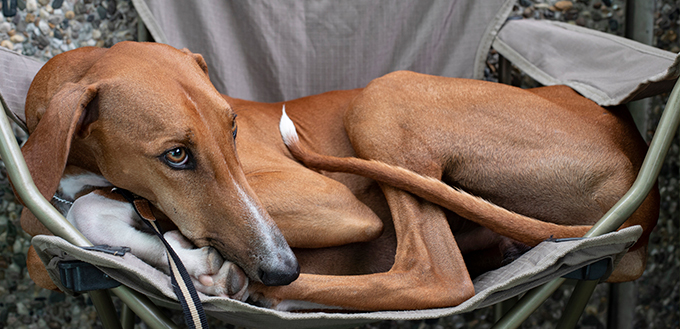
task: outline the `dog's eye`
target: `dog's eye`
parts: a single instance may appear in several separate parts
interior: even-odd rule
[[[174,169],[189,169],[191,166],[191,157],[188,150],[183,147],[178,147],[167,151],[163,156],[164,162]]]

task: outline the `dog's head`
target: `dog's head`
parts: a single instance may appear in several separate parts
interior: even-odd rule
[[[279,230],[247,183],[236,152],[237,125],[234,112],[209,81],[205,62],[201,56],[163,45],[124,42],[107,49],[83,48],[57,55],[45,65],[35,78],[28,95],[26,110],[30,136],[22,150],[38,188],[48,200],[55,192],[67,163],[103,175],[112,185],[129,190],[147,199],[170,218],[184,235],[200,247],[210,245],[218,249],[224,257],[240,265],[250,278],[271,285],[287,284],[296,278],[299,272],[296,259]]]

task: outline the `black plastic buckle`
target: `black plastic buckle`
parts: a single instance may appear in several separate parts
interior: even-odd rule
[[[605,258],[576,270],[569,273],[563,276],[563,278],[581,280],[598,280],[602,278],[606,274],[609,264],[609,259]]]
[[[113,288],[120,286],[120,283],[101,271],[93,265],[79,260],[73,261],[62,261],[58,263],[61,281],[64,286],[65,287],[72,290],[76,293]]]

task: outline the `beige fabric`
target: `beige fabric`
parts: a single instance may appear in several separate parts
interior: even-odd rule
[[[0,92],[2,95],[0,99],[3,99],[7,107],[12,112],[9,116],[25,130],[25,121],[24,109],[27,92],[34,76],[37,73],[44,63],[38,61],[1,47],[0,48]]]
[[[680,55],[648,46],[620,37],[560,22],[528,20],[514,20],[506,23],[493,43],[493,48],[537,81],[545,85],[563,84],[569,86],[602,106],[618,105],[671,90],[680,72]]]
[[[416,311],[397,311],[341,314],[320,312],[312,313],[283,312],[266,309],[224,298],[206,296],[199,293],[205,309],[209,314],[234,324],[248,327],[267,328],[281,327],[292,328],[308,328],[359,325],[385,319],[412,319],[435,318],[466,312],[498,302],[519,294],[531,288],[603,258],[610,258],[613,264],[617,264],[618,256],[623,253],[638,239],[643,231],[638,225],[598,237],[564,242],[543,242],[507,266],[484,274],[474,281],[476,295],[457,307]],[[171,287],[169,277],[130,254],[120,257],[81,249],[60,238],[52,236],[35,236],[32,242],[40,258],[47,264],[53,263],[48,268],[53,279],[58,278],[54,263],[65,254],[88,262],[97,266],[110,276],[164,305],[177,308],[178,304]]]
[[[273,1],[269,0],[237,1],[209,0],[198,2],[155,0],[134,0],[135,6],[145,12],[147,4],[153,20],[147,14],[141,15],[155,39],[165,40],[177,48],[187,48],[204,56],[209,66],[211,79],[218,90],[233,97],[259,101],[283,101],[333,90],[364,87],[371,80],[393,71],[403,69],[443,76],[471,78],[481,78],[492,37],[510,12],[515,0],[455,1],[390,0],[366,1],[305,0],[301,1]]]

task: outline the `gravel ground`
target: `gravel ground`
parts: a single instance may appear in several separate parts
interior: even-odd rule
[[[0,14],[0,46],[4,47],[44,60],[64,51],[87,45],[107,47],[117,42],[135,39],[137,17],[129,0],[18,0],[19,10],[17,16],[5,18]],[[30,239],[20,228],[18,218],[21,207],[16,203],[4,171],[0,169],[0,328],[101,328],[90,300],[84,296],[74,297],[41,289],[33,284],[25,270],[25,255]],[[651,237],[647,270],[634,284],[637,293],[633,328],[679,328],[679,300],[680,256],[678,206],[680,146],[677,134],[659,179],[662,201],[659,222]],[[513,19],[537,18],[563,21],[622,36],[625,30],[625,3],[620,0],[589,0],[567,1],[541,0],[518,0],[512,15]],[[494,308],[485,308],[467,314],[423,321],[384,321],[361,328],[490,328],[494,320]],[[654,0],[655,6],[654,46],[677,53],[680,49],[678,35],[680,0]],[[550,298],[523,324],[522,328],[553,328],[560,316],[571,290],[570,285],[561,288]],[[602,283],[597,289],[579,322],[580,328],[606,328],[610,286]],[[668,95],[653,97],[648,110],[650,121],[646,128],[648,141],[652,136]],[[524,87],[534,87],[537,83],[516,69],[512,70],[512,84]],[[498,57],[492,50],[488,61],[487,80],[497,80]],[[212,327],[234,327],[213,320]],[[145,324],[139,324],[137,328],[145,328]],[[181,324],[181,318],[177,316],[176,321]]]

